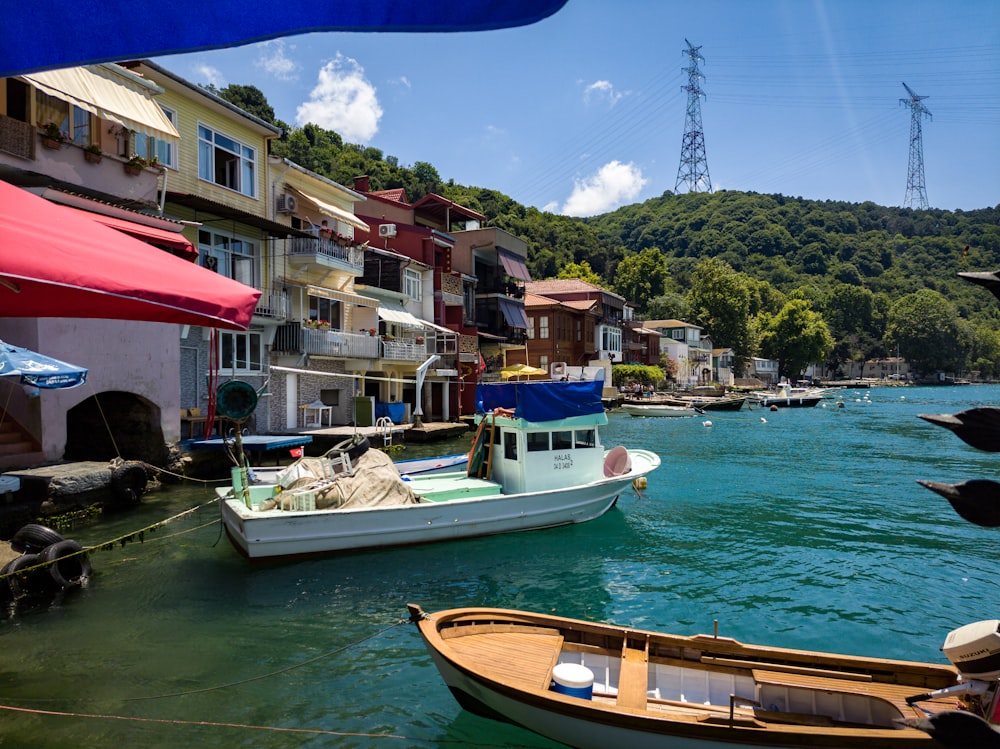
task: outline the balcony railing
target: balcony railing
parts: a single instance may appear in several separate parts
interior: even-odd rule
[[[35,129],[30,123],[20,121],[4,115],[0,115],[0,150],[23,159],[34,159]]]
[[[342,245],[331,239],[314,237],[292,237],[287,240],[287,249],[290,259],[304,259],[316,257],[325,258],[338,264],[349,267],[359,275],[364,271],[364,251],[358,245]]]
[[[405,361],[424,361],[427,357],[427,346],[426,342],[416,343],[416,340],[400,340],[386,340],[382,341],[382,358],[390,360]]]
[[[267,290],[265,289],[258,300],[254,313],[259,316],[278,319],[284,319],[290,316],[290,305],[287,292],[278,290]]]
[[[327,330],[303,329],[304,348],[306,353],[317,355],[356,358],[379,358],[380,338],[373,336],[334,330]]]

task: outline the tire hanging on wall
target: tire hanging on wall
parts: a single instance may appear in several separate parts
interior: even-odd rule
[[[148,479],[144,464],[140,462],[127,462],[114,469],[110,483],[110,492],[111,500],[107,506],[117,509],[131,507],[138,504],[147,487]]]

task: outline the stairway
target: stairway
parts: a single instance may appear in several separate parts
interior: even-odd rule
[[[45,458],[39,444],[15,422],[10,419],[7,415],[0,411],[0,471],[31,467],[45,462]]]

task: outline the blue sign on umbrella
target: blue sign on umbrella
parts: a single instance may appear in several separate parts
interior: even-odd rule
[[[0,376],[19,376],[20,383],[42,389],[71,388],[85,383],[88,370],[29,350],[0,341]]]

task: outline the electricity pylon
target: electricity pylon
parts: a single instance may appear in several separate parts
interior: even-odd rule
[[[687,50],[682,51],[690,58],[690,65],[682,70],[688,74],[688,84],[681,89],[688,92],[685,126],[680,162],[675,187],[675,192],[683,184],[687,185],[688,192],[711,192],[712,188],[708,170],[700,106],[700,98],[705,95],[698,84],[703,78],[698,66],[699,61],[704,63],[704,59],[700,52],[701,46],[695,48],[686,38]]]
[[[898,102],[910,109],[911,115],[907,185],[903,205],[912,208],[925,209],[929,208],[925,184],[922,142],[922,118],[925,114],[930,119],[932,114],[927,107],[920,102],[928,96],[919,96],[903,82],[902,84],[908,93],[908,98],[901,98]]]

